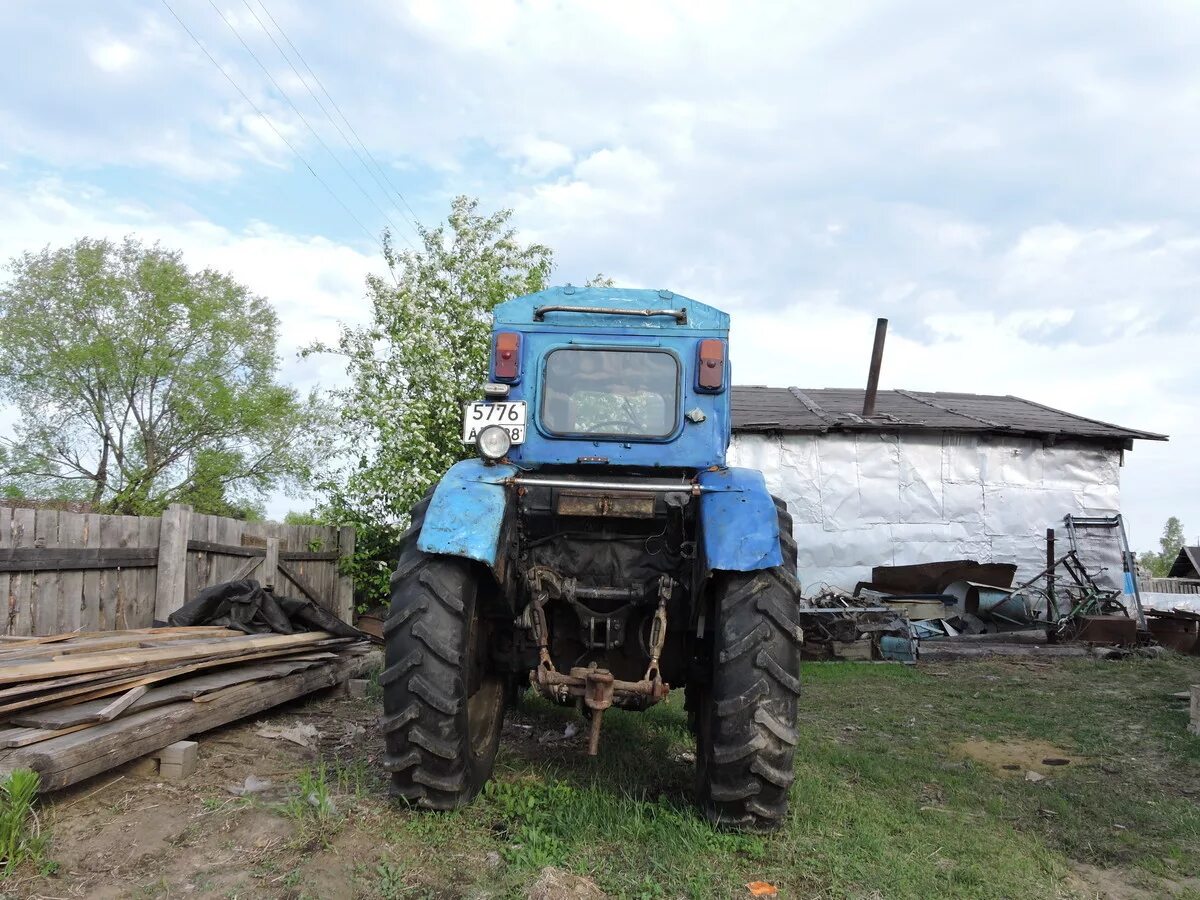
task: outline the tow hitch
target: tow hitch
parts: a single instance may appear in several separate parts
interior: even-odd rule
[[[650,661],[643,679],[635,682],[616,679],[610,670],[593,665],[573,668],[566,675],[556,669],[548,648],[549,635],[544,607],[549,599],[562,599],[574,606],[583,627],[586,645],[605,649],[619,645],[624,639],[625,624],[638,599],[646,597],[645,590],[580,586],[572,579],[562,578],[547,568],[539,567],[530,571],[528,578],[532,594],[531,613],[533,632],[538,645],[538,666],[530,672],[530,683],[544,696],[558,703],[575,697],[590,714],[588,756],[597,756],[603,712],[614,704],[643,709],[666,698],[671,688],[660,678],[659,663],[667,633],[667,606],[676,582],[665,574],[658,579],[658,605],[651,623],[649,641]],[[630,602],[610,613],[598,613],[586,606],[584,601],[626,599]]]

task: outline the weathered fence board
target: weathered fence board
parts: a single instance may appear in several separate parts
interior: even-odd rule
[[[56,631],[67,632],[80,628],[81,623],[83,596],[83,571],[79,569],[63,570],[59,577],[60,593]],[[68,514],[62,517],[60,524],[60,541],[63,548],[59,554],[76,555],[85,555],[91,552],[84,548],[84,531],[86,527],[86,516]]]
[[[22,572],[15,575],[10,586],[10,621],[15,620],[10,634],[26,635],[34,633],[31,611],[31,600],[33,584],[33,572]],[[16,548],[34,546],[34,533],[35,511],[31,509],[12,509],[11,530],[12,546]]]
[[[186,580],[188,566],[187,543],[191,536],[191,509],[185,505],[173,504],[162,514],[160,525],[159,561],[156,586],[155,620],[165,621],[170,612],[178,608],[185,602],[187,585]]]
[[[1192,595],[1200,594],[1200,580],[1175,578],[1159,578],[1143,577],[1138,580],[1139,591],[1153,593]]]
[[[14,576],[0,570],[0,604],[3,608],[3,616],[4,630],[7,632],[15,626],[15,597],[10,590]],[[11,534],[12,512],[10,508],[0,507],[0,553],[12,549],[12,538]]]
[[[53,510],[0,507],[0,634],[15,636],[147,627],[167,616],[202,589],[218,582],[250,578],[272,583],[281,594],[310,598],[346,620],[351,619],[353,584],[340,570],[340,560],[353,552],[355,529],[245,521],[197,514],[185,505],[172,505],[161,518],[87,514]]]
[[[56,631],[59,597],[59,579],[52,573],[35,572],[32,587],[31,602],[32,631],[37,634],[48,634]],[[42,509],[35,512],[34,547],[39,549],[58,547],[59,511]]]
[[[100,570],[86,570],[83,575],[81,602],[81,631],[97,631],[101,629],[99,599],[102,576]],[[85,540],[85,547],[90,550],[102,550],[101,537],[101,515],[88,513],[84,516]]]
[[[136,591],[138,600],[135,620],[141,622],[148,621],[153,622],[156,604],[157,569],[142,568],[137,570]],[[157,562],[157,551],[160,535],[160,519],[141,516],[138,521],[137,545],[141,547],[156,547],[156,564]]]

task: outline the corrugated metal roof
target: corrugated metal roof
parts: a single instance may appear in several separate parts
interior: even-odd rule
[[[1167,440],[1164,435],[1132,429],[1062,411],[1018,397],[945,392],[924,392],[901,390],[882,390],[878,392],[875,415],[866,420],[861,416],[864,389],[813,389],[734,386],[731,393],[734,432],[914,431],[923,430],[1012,433],[1070,437],[1109,442],[1128,442],[1136,439]]]

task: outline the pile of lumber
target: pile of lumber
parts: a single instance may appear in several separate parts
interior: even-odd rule
[[[39,772],[43,791],[64,787],[190,736],[362,674],[370,666],[371,652],[367,643],[317,632],[288,635],[250,635],[219,627],[187,627],[0,639],[0,775],[19,767]]]

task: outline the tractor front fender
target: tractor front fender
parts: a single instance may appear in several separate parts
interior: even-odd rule
[[[509,491],[503,482],[517,473],[516,467],[504,464],[486,464],[480,459],[468,459],[455,464],[443,477],[436,487],[430,502],[418,541],[418,548],[426,553],[464,557],[482,562],[495,569],[500,549],[500,538],[508,513]]]
[[[761,472],[743,467],[703,471],[697,479],[703,490],[699,500],[703,547],[708,567],[721,570],[748,571],[771,568],[782,565],[778,525],[778,513]]]

